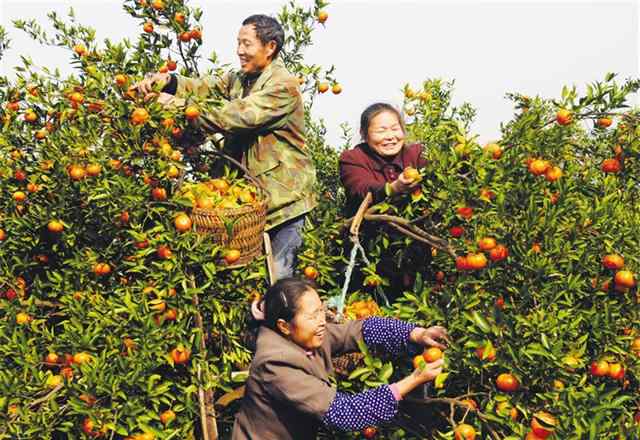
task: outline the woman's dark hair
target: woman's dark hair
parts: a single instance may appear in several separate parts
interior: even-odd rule
[[[268,289],[264,296],[264,301],[263,310],[265,314],[265,319],[264,324],[275,331],[277,321],[280,319],[290,322],[296,314],[299,308],[299,299],[305,292],[316,289],[315,285],[312,281],[291,277],[293,278],[284,278],[279,280]]]
[[[392,105],[387,103],[378,102],[370,105],[362,112],[360,119],[360,134],[363,141],[366,141],[369,127],[374,117],[383,112],[390,112],[396,115],[401,125],[403,132],[405,132],[404,119],[400,111]]]
[[[279,53],[283,46],[285,37],[283,28],[278,21],[271,17],[260,14],[251,15],[242,22],[242,26],[249,25],[253,25],[257,36],[263,45],[265,45],[273,40],[277,44],[272,58],[275,58]]]

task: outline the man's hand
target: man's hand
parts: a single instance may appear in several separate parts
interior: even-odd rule
[[[137,83],[132,86],[145,95],[147,95],[152,92],[160,90],[169,82],[170,78],[170,74],[166,73],[148,73],[144,79]]]
[[[439,326],[431,326],[433,327],[425,328],[417,327],[411,332],[410,337],[411,342],[415,343],[421,346],[430,347],[437,347],[441,349],[446,349],[446,345],[441,342],[448,342],[448,334],[446,328]]]
[[[162,105],[166,107],[167,106],[176,106],[178,101],[176,97],[173,95],[166,93],[160,93],[157,98],[157,102]]]

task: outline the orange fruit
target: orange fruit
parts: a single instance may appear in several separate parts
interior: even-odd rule
[[[123,86],[127,83],[127,79],[126,75],[122,74],[116,74],[114,78],[117,85],[119,86]]]
[[[598,127],[605,128],[611,126],[613,121],[612,120],[611,118],[607,117],[601,117],[603,118],[599,118],[596,120],[596,124]]]
[[[152,33],[154,30],[154,26],[152,22],[146,21],[143,26],[143,31],[146,33]]]
[[[476,349],[476,353],[477,357],[481,360],[494,361],[496,357],[496,351],[494,347],[492,345],[491,347],[481,346]]]
[[[196,207],[202,209],[209,209],[213,208],[214,204],[213,198],[209,197],[201,197],[197,199],[196,200]]]
[[[324,93],[329,90],[329,84],[325,82],[322,82],[318,84],[318,89],[319,93]]]
[[[88,362],[92,360],[92,356],[89,353],[85,352],[80,352],[73,355],[73,360],[72,358],[73,363],[80,365]]]
[[[175,412],[169,409],[161,413],[159,417],[162,424],[166,426],[168,424],[172,422],[176,417],[176,416]]]
[[[328,18],[328,14],[326,11],[320,10],[317,14],[317,18],[319,23],[324,24]]]
[[[471,219],[473,216],[473,208],[466,206],[462,206],[464,207],[458,207],[456,211],[459,216],[467,220]]]
[[[623,366],[619,363],[610,363],[609,366],[608,376],[613,379],[616,380],[621,380],[623,379],[625,374],[625,370]]]
[[[485,251],[489,251],[495,248],[497,244],[496,240],[494,238],[490,237],[484,237],[478,241],[478,246],[480,250]]]
[[[308,266],[304,268],[303,272],[305,277],[312,280],[318,279],[317,278],[319,274],[318,270],[314,267],[312,266]]]
[[[84,101],[84,97],[81,93],[77,92],[73,92],[69,97],[69,98],[73,103],[80,104]]]
[[[533,433],[540,438],[545,439],[552,434],[555,429],[557,422],[554,416],[546,412],[541,411],[534,414],[531,423],[531,428]]]
[[[417,182],[417,181],[421,180],[421,176],[417,169],[410,167],[408,167],[404,169],[403,174],[404,178],[413,182]]]
[[[572,113],[565,109],[561,109],[557,112],[556,116],[556,120],[559,125],[563,125],[564,126],[570,124],[572,121]]]
[[[519,383],[516,377],[509,373],[501,373],[496,380],[496,384],[498,388],[502,391],[509,392],[517,391],[519,387]]]
[[[626,270],[621,270],[616,273],[614,278],[616,285],[623,287],[627,287],[631,288],[631,287],[635,286],[635,281],[633,272]]]
[[[605,255],[602,259],[602,263],[605,268],[609,269],[618,270],[624,268],[624,259],[622,256],[615,254]]]
[[[474,269],[477,270],[485,268],[487,264],[487,260],[484,254],[480,253],[476,254],[469,254],[467,257],[467,265],[468,263],[470,269]]]
[[[60,221],[56,220],[52,220],[48,222],[47,228],[48,230],[53,233],[59,233],[63,231],[64,230],[64,226]]]
[[[161,187],[155,187],[154,189],[153,187],[151,194],[153,199],[157,201],[163,201],[167,199],[167,194],[165,189]]]
[[[94,177],[99,175],[101,172],[101,165],[97,164],[90,164],[86,167],[86,171],[87,175]]]
[[[225,252],[224,257],[223,257],[226,263],[230,265],[236,262],[240,259],[241,255],[240,251],[236,249],[230,249]]]
[[[341,85],[337,83],[335,83],[332,87],[332,93],[337,95],[341,93],[342,89]]]
[[[77,44],[73,46],[73,47],[74,52],[79,56],[83,57],[82,56],[86,55],[87,51],[86,47],[84,45],[80,44]]]
[[[529,171],[533,174],[537,176],[545,174],[547,171],[551,166],[549,162],[545,160],[539,159],[536,159],[532,160],[529,166]]]
[[[502,150],[500,146],[498,144],[494,143],[490,143],[484,146],[484,152],[491,156],[494,160],[495,160],[499,159],[502,155]]]
[[[31,123],[36,121],[38,117],[37,116],[37,115],[33,110],[29,109],[25,112],[24,116],[24,120],[27,122]]]
[[[185,232],[191,229],[192,225],[192,221],[189,216],[185,213],[180,213],[175,217],[174,222],[174,224],[178,232]]]
[[[412,364],[414,369],[418,369],[425,365],[425,361],[423,356],[421,355],[417,355],[413,357]]]
[[[18,325],[22,325],[27,324],[32,321],[33,318],[28,314],[24,312],[18,312],[16,315],[16,322]]]
[[[473,399],[468,398],[466,399],[462,399],[460,402],[468,407],[473,410],[477,410],[478,408],[478,406],[475,400]]]
[[[525,438],[525,440],[545,440],[535,434],[533,431],[530,431]]]
[[[608,158],[610,159],[606,159],[602,162],[601,169],[602,171],[606,173],[615,173],[613,174],[620,172],[622,168],[620,161],[616,158]]]
[[[422,355],[426,363],[431,363],[443,357],[443,353],[441,349],[437,347],[430,347],[424,351]]]
[[[593,361],[590,367],[590,372],[593,376],[600,377],[608,375],[609,371],[609,366],[608,362],[604,360],[599,360],[601,361]]]
[[[15,191],[12,196],[15,201],[20,202],[24,201],[27,197],[25,193],[21,191]]]
[[[157,247],[156,252],[159,258],[164,259],[169,259],[173,256],[171,250],[168,246],[164,245],[161,245]]]
[[[68,173],[71,179],[75,181],[83,180],[86,175],[86,173],[85,168],[79,165],[71,165],[69,168]]]
[[[553,166],[548,169],[545,173],[545,177],[547,181],[552,182],[559,180],[563,173],[562,174],[562,169],[556,166]]]
[[[492,249],[490,250],[489,257],[491,260],[495,262],[503,260],[507,258],[509,254],[509,252],[507,248],[503,245],[497,245]]]
[[[172,165],[171,165],[167,171],[166,174],[168,178],[176,178],[179,176],[180,172],[178,168],[176,166]]]
[[[172,359],[175,364],[184,364],[188,362],[190,358],[190,350],[186,349],[183,347],[177,347],[170,351],[170,355]]]
[[[179,36],[180,41],[185,42],[185,43],[190,41],[192,37],[191,32],[187,31],[183,31]]]
[[[188,106],[185,110],[185,117],[190,120],[192,120],[196,119],[200,116],[200,112],[198,108],[195,106]]]
[[[454,431],[455,435],[455,440],[474,440],[476,437],[476,432],[474,427],[470,425],[464,423],[457,426]]]
[[[132,112],[130,120],[133,125],[141,125],[147,122],[149,118],[149,115],[146,109],[142,108],[137,108]]]

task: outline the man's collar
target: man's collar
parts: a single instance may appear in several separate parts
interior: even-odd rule
[[[255,83],[261,79],[266,79],[270,77],[272,71],[275,66],[284,66],[284,64],[280,57],[277,57],[270,63],[260,72],[245,73],[244,71],[240,70],[240,79],[243,84],[250,83]]]

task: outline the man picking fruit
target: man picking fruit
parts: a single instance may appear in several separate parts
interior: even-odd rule
[[[305,144],[303,102],[297,78],[290,73],[278,56],[285,41],[283,28],[275,19],[264,15],[252,15],[243,21],[237,37],[237,51],[241,70],[229,72],[221,78],[188,78],[184,76],[156,73],[137,84],[137,89],[146,94],[162,88],[157,100],[164,105],[183,105],[190,94],[202,96],[217,95],[223,97],[223,105],[206,112],[192,112],[186,115],[193,125],[208,133],[221,133],[224,137],[224,150],[241,161],[266,188],[271,196],[267,217],[267,229],[271,238],[275,264],[275,277],[280,278],[292,275],[296,250],[302,242],[301,233],[305,215],[317,205],[313,191],[316,175]]]

